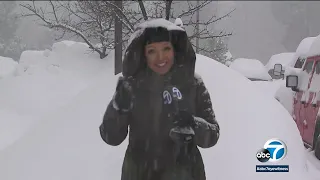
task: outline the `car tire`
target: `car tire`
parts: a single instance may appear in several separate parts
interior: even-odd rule
[[[320,136],[318,136],[317,141],[316,139],[314,150],[315,156],[319,161],[320,159]]]
[[[313,141],[312,148],[314,151],[316,158],[320,160],[320,116],[317,116],[315,127]]]

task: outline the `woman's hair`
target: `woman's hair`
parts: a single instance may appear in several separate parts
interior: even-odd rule
[[[166,28],[160,27],[155,27],[157,28],[151,27],[153,28],[146,28],[144,32],[144,38],[145,36],[144,42],[144,46],[148,44],[154,43],[157,42],[171,42],[171,35],[170,30],[169,32]]]

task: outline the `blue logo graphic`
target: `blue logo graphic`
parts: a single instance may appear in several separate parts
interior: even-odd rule
[[[264,149],[267,149],[270,153],[270,157],[269,162],[276,162],[281,160],[286,156],[287,150],[286,144],[282,141],[278,139],[271,139],[267,141],[264,146]]]
[[[181,100],[182,99],[182,95],[178,88],[174,87],[172,88],[173,94],[173,96],[178,99]]]
[[[172,102],[172,98],[170,94],[166,89],[163,93],[164,104],[171,104]]]
[[[262,162],[277,162],[281,160],[285,157],[287,152],[287,148],[284,142],[278,139],[269,139],[264,145],[263,149],[261,149],[257,152],[256,156],[259,161]]]

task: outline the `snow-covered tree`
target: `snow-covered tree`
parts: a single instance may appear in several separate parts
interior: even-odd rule
[[[190,33],[188,31],[191,40],[197,38],[205,40],[211,38],[222,37],[231,35],[231,33],[220,32],[219,34],[213,34],[211,30],[207,27],[212,24],[230,15],[232,11],[221,17],[217,17],[213,15],[205,20],[196,22],[194,17],[197,11],[202,9],[207,6],[210,5],[211,1],[200,1],[198,5],[194,2],[186,1],[174,1],[170,0],[154,1],[145,1],[139,0],[127,1],[123,1],[123,6],[121,10],[115,3],[114,1],[77,1],[48,1],[49,8],[44,9],[36,6],[36,1],[21,4],[22,7],[28,11],[22,15],[25,16],[35,16],[41,21],[43,25],[55,30],[62,32],[62,38],[67,32],[81,38],[84,42],[88,44],[91,49],[99,53],[101,59],[108,55],[109,50],[114,49],[115,44],[114,35],[115,29],[114,24],[116,17],[120,19],[122,23],[123,38],[122,40],[124,47],[134,29],[134,26],[142,22],[152,18],[164,18],[168,20],[176,20],[176,18],[180,18],[184,26]],[[194,31],[196,24],[199,24],[201,27],[198,34]]]
[[[0,56],[3,56],[13,58],[13,59],[18,60],[21,53],[25,48],[27,46],[21,42],[21,38],[17,36],[16,35],[16,31],[18,27],[17,15],[14,11],[17,5],[15,1],[0,1]]]
[[[230,61],[232,60],[232,56],[231,54],[228,49],[228,46],[225,39],[223,38],[215,38],[208,40],[208,44],[207,46],[209,50],[209,51],[205,53],[208,56],[214,59],[215,60],[220,62],[224,64],[227,62],[225,61]],[[231,57],[229,56],[231,55]]]

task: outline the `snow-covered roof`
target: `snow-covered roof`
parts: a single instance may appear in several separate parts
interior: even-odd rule
[[[320,35],[318,35],[314,40],[311,45],[309,50],[307,54],[307,56],[311,56],[320,55]]]
[[[264,65],[258,60],[254,59],[238,58],[233,61],[229,67],[239,72],[248,78],[266,80],[270,80],[272,79],[270,75],[268,73]]]
[[[297,48],[292,61],[287,65],[293,68],[295,64],[299,57],[306,57],[309,50],[312,44],[316,38],[317,37],[307,37],[302,40]]]
[[[294,54],[296,53],[292,52],[288,52],[284,53],[281,53],[273,55],[265,66],[267,70],[273,69],[275,64],[281,64],[285,67],[286,66],[291,65],[291,63],[294,59]]]
[[[316,38],[317,37],[306,37],[308,38],[304,38],[300,43],[296,50],[296,54],[302,55],[307,53],[309,50],[312,44]]]

